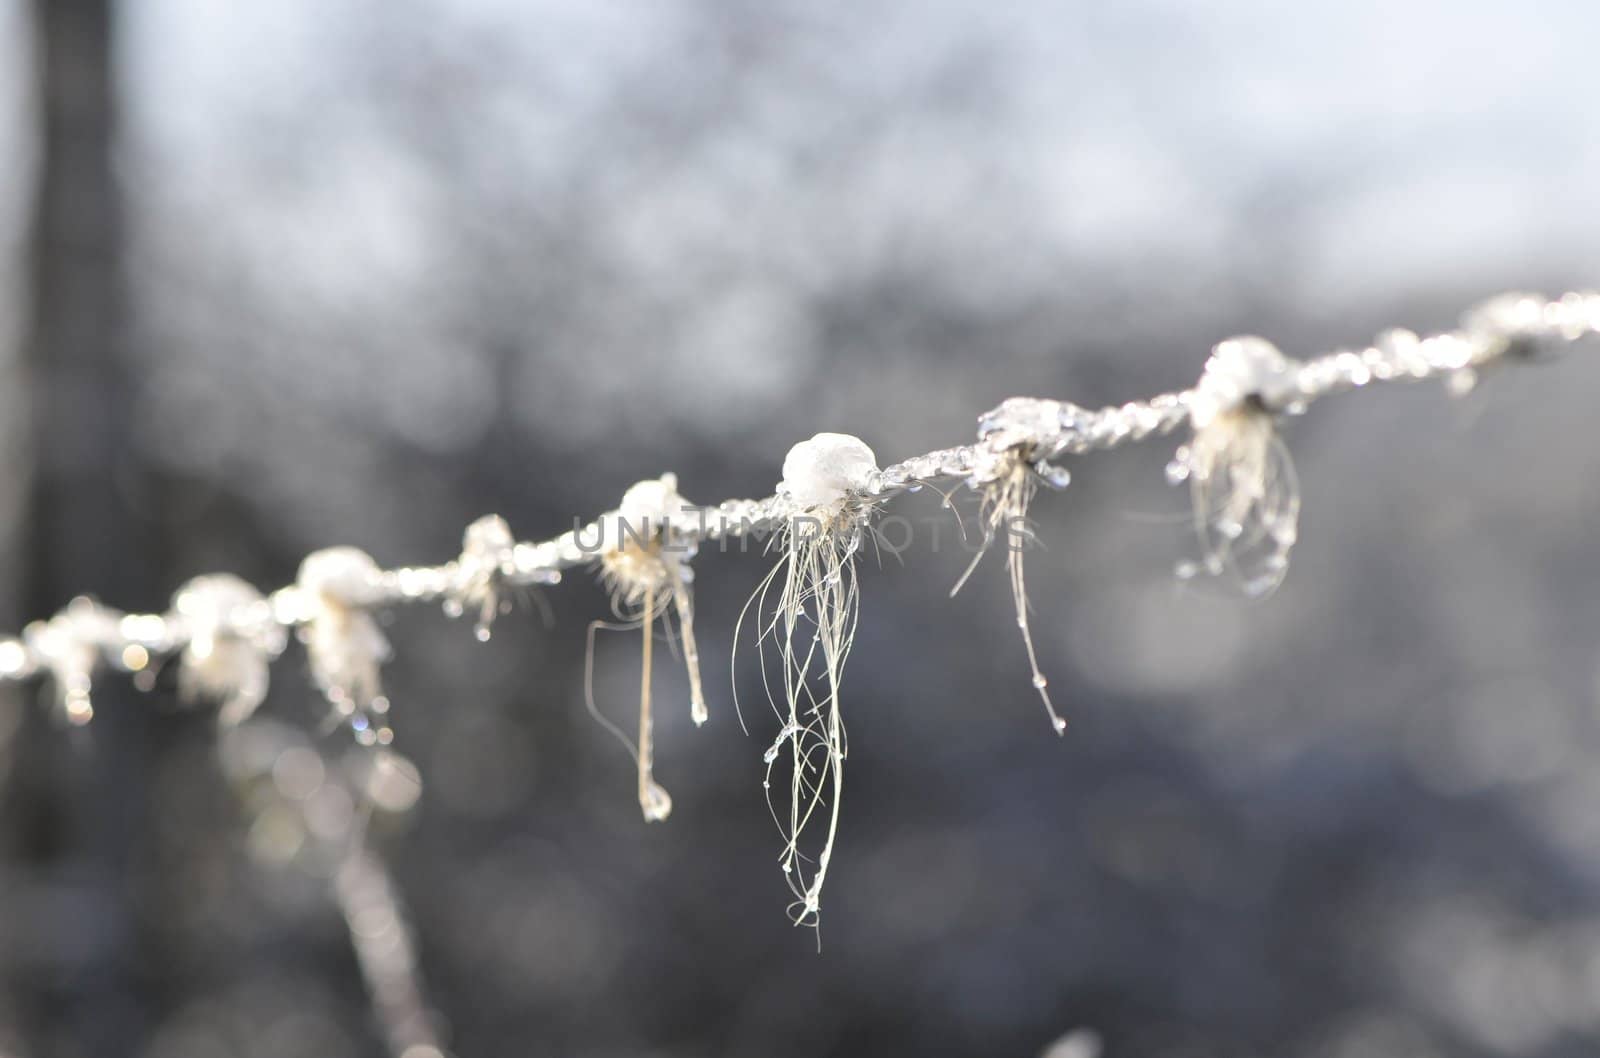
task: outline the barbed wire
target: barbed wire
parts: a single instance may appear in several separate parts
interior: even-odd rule
[[[284,648],[283,632],[336,624],[344,634],[359,614],[399,605],[441,602],[451,616],[474,611],[479,636],[485,638],[511,587],[556,584],[565,571],[597,562],[621,513],[616,510],[543,542],[517,542],[502,517],[487,515],[466,528],[461,555],[440,565],[383,569],[355,548],[330,548],[307,557],[296,583],[261,596],[234,578],[196,578],[179,591],[166,614],[124,613],[86,596],[74,599],[55,616],[28,625],[19,636],[0,637],[0,683],[50,676],[66,718],[80,725],[92,719],[92,679],[103,668],[138,675],[162,659],[190,652],[189,669],[202,670],[221,645],[245,646],[270,660]],[[996,475],[996,463],[1017,452],[1047,485],[1064,486],[1067,476],[1050,461],[1167,435],[1223,403],[1252,405],[1272,414],[1301,414],[1314,400],[1379,383],[1447,379],[1453,392],[1464,392],[1492,365],[1541,358],[1600,332],[1600,292],[1581,292],[1548,299],[1532,294],[1503,294],[1470,310],[1458,329],[1422,337],[1405,330],[1387,330],[1368,347],[1330,352],[1299,362],[1282,357],[1270,367],[1255,363],[1225,379],[1216,377],[1216,356],[1196,387],[1092,411],[1064,401],[1014,398],[981,416],[977,442],[938,450],[872,471],[858,489],[860,500],[878,506],[925,483],[946,480],[981,487]],[[780,491],[761,499],[731,499],[712,506],[688,505],[663,513],[658,525],[636,524],[625,530],[639,536],[659,530],[681,547],[750,536],[765,537],[805,511]]]
[[[671,473],[633,485],[616,509],[546,541],[518,542],[503,518],[487,515],[466,528],[460,555],[439,565],[385,569],[356,547],[332,547],[307,555],[293,584],[265,594],[230,573],[196,577],[179,588],[167,613],[125,613],[84,595],[14,636],[0,636],[0,683],[48,678],[61,716],[76,726],[93,720],[93,682],[105,670],[127,674],[146,691],[163,661],[178,659],[180,695],[214,701],[223,734],[235,731],[266,697],[271,664],[285,651],[291,631],[304,643],[313,681],[361,746],[382,747],[394,740],[379,673],[391,650],[374,613],[400,604],[439,603],[450,617],[472,616],[477,637],[485,640],[517,588],[557,584],[568,570],[589,566],[607,586],[622,626],[644,630],[638,742],[608,722],[638,763],[640,806],[647,821],[666,818],[672,801],[651,775],[650,646],[657,620],[683,642],[697,724],[706,718],[692,624],[691,562],[705,544],[756,539],[778,554],[777,565],[752,596],[758,647],[776,641],[781,680],[763,679],[782,728],[764,754],[770,803],[773,767],[787,746],[792,766],[787,810],[771,805],[786,844],[780,862],[796,899],[790,911],[796,923],[815,926],[839,817],[846,743],[838,690],[860,605],[853,564],[884,505],[904,493],[949,482],[981,495],[984,550],[1004,537],[1016,611],[1034,681],[1057,733],[1066,727],[1052,705],[1031,636],[1022,556],[1031,537],[1026,508],[1039,487],[1065,488],[1071,476],[1059,460],[1192,429],[1166,470],[1170,482],[1191,487],[1202,559],[1178,563],[1178,576],[1233,573],[1252,594],[1272,590],[1283,578],[1298,531],[1299,485],[1275,424],[1325,397],[1381,383],[1442,379],[1459,394],[1497,366],[1540,360],[1600,334],[1600,292],[1582,292],[1550,299],[1528,294],[1502,294],[1467,311],[1457,329],[1427,336],[1389,329],[1369,345],[1295,360],[1262,339],[1244,336],[1217,344],[1193,388],[1094,410],[1051,399],[1013,398],[979,417],[977,440],[879,468],[870,447],[848,435],[820,434],[791,448],[773,495],[700,506],[684,500]],[[393,1053],[441,1055],[421,994],[402,906],[377,854],[353,838],[331,878]],[[827,831],[819,853],[803,852],[800,839],[814,820]],[[416,774],[402,758],[387,752],[372,759],[388,774]],[[382,919],[388,950],[366,942],[367,918]]]

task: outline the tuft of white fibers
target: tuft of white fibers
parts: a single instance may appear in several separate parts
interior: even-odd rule
[[[779,864],[796,899],[790,908],[795,924],[818,925],[821,897],[838,829],[847,744],[839,697],[843,668],[857,628],[859,598],[855,567],[874,508],[866,497],[879,472],[873,451],[857,437],[823,432],[793,447],[784,461],[784,477],[777,489],[786,516],[773,542],[781,557],[747,602],[746,614],[754,605],[758,623],[757,642],[768,700],[781,723],[779,734],[764,755],[769,806],[785,841]],[[791,770],[786,810],[773,801],[771,776],[786,745]],[[775,699],[767,643],[771,639],[781,671],[782,703]],[[802,851],[803,838],[819,827],[825,832],[815,858]]]
[[[1048,682],[1039,665],[1030,624],[1030,607],[1025,584],[1025,552],[1038,542],[1026,514],[1041,482],[1059,490],[1071,482],[1068,471],[1047,461],[1051,439],[1060,437],[1065,419],[1078,411],[1074,406],[1047,400],[1013,397],[980,418],[979,441],[968,486],[981,494],[980,521],[983,535],[982,546],[950,592],[953,597],[967,581],[985,553],[999,541],[1006,551],[1006,564],[1018,626],[1025,646],[1032,682],[1046,709],[1054,732],[1064,734],[1066,722],[1055,709],[1048,691]]]
[[[92,700],[93,678],[100,661],[101,644],[115,642],[118,634],[116,623],[92,598],[80,596],[72,599],[66,607],[48,620],[32,622],[24,628],[22,638],[27,648],[50,675],[59,709],[69,724],[81,727],[91,722],[94,715]]]
[[[381,689],[380,668],[392,651],[369,607],[379,600],[380,569],[370,556],[353,547],[334,547],[312,553],[301,563],[296,582],[301,621],[297,634],[306,649],[313,680],[333,707],[337,717],[349,723],[361,745],[388,744],[394,737],[384,718],[390,706]]]
[[[447,616],[459,617],[469,610],[475,612],[474,635],[481,643],[490,639],[493,620],[510,609],[510,601],[505,596],[505,574],[513,563],[515,540],[508,523],[499,515],[487,515],[471,523],[464,532],[461,557],[457,560],[457,581],[446,597],[444,606]]]
[[[1172,484],[1190,484],[1194,524],[1202,549],[1201,561],[1180,563],[1176,573],[1187,580],[1202,572],[1212,575],[1232,574],[1247,594],[1262,597],[1275,589],[1285,576],[1297,532],[1300,495],[1292,460],[1276,429],[1277,410],[1294,408],[1293,383],[1298,365],[1262,338],[1245,337],[1226,340],[1214,349],[1197,388],[1188,395],[1194,438],[1179,450],[1166,471]]]
[[[187,701],[208,700],[218,705],[218,725],[227,730],[247,720],[265,699],[269,686],[270,663],[285,649],[286,630],[274,620],[264,596],[251,585],[233,574],[213,574],[195,577],[184,584],[173,596],[172,610],[183,623],[188,638],[179,658],[178,689],[181,698]]]
[[[621,740],[636,762],[641,811],[647,823],[668,818],[672,807],[671,796],[654,778],[652,689],[653,649],[658,620],[670,643],[679,638],[690,687],[690,714],[697,727],[708,717],[699,666],[691,591],[694,542],[674,529],[674,519],[695,508],[678,493],[676,476],[670,473],[634,484],[625,493],[618,510],[599,519],[599,569],[602,581],[610,593],[616,622],[595,622],[590,625],[586,669],[586,702],[592,714]],[[638,733],[635,741],[601,714],[593,698],[594,634],[600,629],[641,632],[641,682]]]

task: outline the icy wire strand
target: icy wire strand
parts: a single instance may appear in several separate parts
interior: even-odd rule
[[[1589,291],[1549,299],[1529,294],[1505,294],[1482,303],[1467,313],[1458,329],[1423,337],[1404,330],[1385,331],[1368,347],[1334,351],[1295,363],[1290,377],[1271,394],[1253,395],[1271,412],[1298,413],[1317,399],[1378,383],[1448,378],[1456,389],[1470,388],[1481,370],[1496,363],[1535,360],[1600,333],[1600,292]],[[0,637],[0,681],[21,681],[40,673],[55,676],[64,699],[81,692],[86,703],[90,671],[101,666],[135,674],[190,644],[190,621],[181,613],[127,614],[80,597],[51,619],[32,623],[20,637]],[[443,601],[455,614],[495,587],[558,583],[563,570],[594,563],[605,535],[602,519],[542,542],[511,542],[507,534],[503,546],[474,546],[471,529],[462,556],[443,565],[378,570],[343,604],[368,611],[405,603]],[[1055,401],[1034,401],[1035,415],[1005,425],[1005,446],[1027,450],[1030,462],[1112,448],[1173,432],[1190,420],[1194,388],[1095,410]],[[706,507],[688,508],[667,518],[667,532],[688,545],[767,535],[795,513],[776,495],[757,500],[737,499]],[[971,479],[988,452],[981,434],[979,442],[917,456],[875,472],[862,499],[879,504],[926,481]],[[290,586],[230,614],[224,624],[235,634],[251,638],[272,627],[295,628],[315,619],[318,604],[300,587]],[[981,418],[988,432],[1005,414],[1004,406]],[[1039,405],[1052,409],[1047,418],[1036,415]],[[493,515],[474,524],[502,523]]]

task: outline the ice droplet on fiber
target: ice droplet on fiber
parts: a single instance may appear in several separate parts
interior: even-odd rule
[[[651,780],[641,793],[641,806],[646,822],[664,821],[670,814],[672,809],[672,799],[665,789]]]

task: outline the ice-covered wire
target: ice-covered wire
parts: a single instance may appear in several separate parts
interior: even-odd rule
[[[473,612],[482,637],[512,588],[556,583],[564,570],[595,563],[604,528],[595,522],[542,542],[513,542],[502,521],[490,515],[469,529],[461,556],[442,565],[380,569],[344,552],[333,570],[312,570],[329,583],[302,583],[277,590],[258,604],[237,607],[205,634],[257,645],[270,661],[272,638],[261,634],[263,621],[314,639],[319,620],[337,646],[351,614],[416,602],[443,603],[450,613]],[[1493,366],[1543,358],[1600,333],[1600,291],[1549,298],[1528,294],[1503,294],[1469,310],[1457,329],[1423,337],[1404,330],[1388,330],[1367,347],[1339,350],[1298,361],[1269,391],[1249,395],[1254,404],[1268,414],[1297,414],[1318,399],[1378,383],[1446,379],[1456,391],[1468,387]],[[998,439],[1025,453],[1028,466],[1048,467],[1058,458],[1139,442],[1189,425],[1202,392],[1198,387],[1095,410],[1060,401],[1009,402],[984,416],[985,434],[978,442],[926,453],[872,473],[858,499],[878,506],[924,481],[969,481],[994,459]],[[125,614],[83,597],[14,638],[0,637],[0,682],[50,676],[62,713],[75,723],[89,722],[93,677],[103,668],[136,673],[188,649],[196,633],[193,619],[176,608],[165,614]],[[765,538],[782,526],[789,508],[777,495],[675,511],[665,529],[682,541],[702,544],[751,536]],[[358,633],[347,661],[358,663],[354,690],[366,694],[370,660],[378,655],[376,641]],[[1026,407],[1027,418],[1014,420],[1011,411]]]

